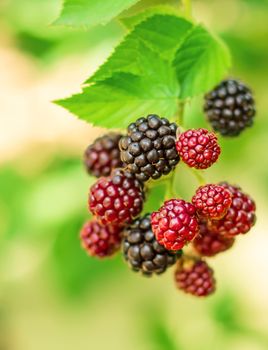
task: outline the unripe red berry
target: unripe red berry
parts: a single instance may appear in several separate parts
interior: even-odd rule
[[[212,164],[216,162],[219,156],[221,151],[220,147],[218,143],[217,136],[213,132],[209,132],[208,130],[200,128],[201,129],[190,129],[180,134],[176,143],[176,147],[178,152],[182,159],[188,166],[193,167],[197,169],[204,169],[209,168]]]
[[[82,246],[87,252],[89,255],[94,256],[101,258],[104,258],[112,255],[120,249],[121,237],[121,229],[117,226],[108,225],[104,225],[100,224],[97,220],[93,219],[93,220],[86,222],[83,227],[81,231],[80,235]]]
[[[192,199],[192,204],[196,207],[198,215],[201,217],[209,219],[216,219],[216,220],[220,219],[226,215],[227,211],[230,207],[232,202],[232,197],[230,192],[225,188],[223,186],[211,184],[207,184],[207,185],[199,187],[196,192]]]
[[[229,191],[232,195],[232,203],[225,216],[220,220],[213,220],[209,223],[209,227],[214,231],[226,236],[235,236],[239,234],[244,234],[248,232],[255,223],[256,219],[255,211],[256,209],[255,203],[250,196],[242,192],[240,187],[233,186],[223,182],[219,184]]]
[[[101,178],[91,187],[89,197],[89,208],[93,215],[95,215],[98,220],[104,224],[120,225],[130,223],[132,219],[136,217],[141,211],[143,206],[144,194],[141,183],[137,180],[133,174],[125,170],[119,169],[115,169],[109,177],[105,178]]]
[[[159,243],[169,250],[178,250],[182,249],[184,245],[193,239],[199,231],[198,222],[196,216],[196,212],[195,208],[192,204],[180,199],[172,199],[165,202],[163,206],[156,212],[153,212],[151,218],[152,225],[152,229]]]
[[[216,232],[214,232],[208,227],[207,222],[202,222],[198,224],[200,228],[200,233],[196,237],[193,242],[193,246],[198,253],[202,256],[212,257],[231,248],[233,246],[235,239],[234,237],[227,237],[220,234]]]
[[[205,261],[193,258],[186,258],[178,261],[177,268],[175,272],[175,278],[176,286],[180,289],[187,293],[191,294],[198,297],[202,297],[207,296],[211,294],[215,291],[215,281],[213,271],[208,265]]]

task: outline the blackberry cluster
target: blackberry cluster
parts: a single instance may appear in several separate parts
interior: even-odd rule
[[[114,168],[119,168],[123,166],[123,164],[120,158],[120,153],[118,144],[120,139],[123,135],[112,133],[103,136],[96,139],[93,144],[89,145],[86,150],[84,154],[84,162],[87,172],[95,177],[108,176]]]
[[[137,179],[144,182],[150,179],[157,179],[164,175],[169,174],[179,162],[180,158],[176,150],[175,144],[177,125],[174,123],[170,123],[167,119],[154,115],[150,115],[145,118],[139,118],[136,122],[129,125],[127,135],[121,138],[119,145],[121,152],[121,159],[127,166],[130,172],[131,172],[135,175]]]
[[[143,275],[150,276],[153,274],[161,274],[166,271],[166,269],[175,263],[177,259],[181,254],[181,251],[175,253],[168,250],[158,243],[152,231],[150,215],[149,214],[137,219],[128,227],[123,232],[122,248],[125,259],[134,271],[140,271]]]
[[[102,177],[91,187],[89,197],[89,208],[93,215],[94,215],[104,224],[123,225],[131,222],[131,220],[137,216],[142,210],[144,198],[144,193],[142,184],[136,179],[134,175],[127,171],[122,169],[115,169],[110,176],[106,178]]]
[[[177,270],[175,272],[175,280],[177,287],[185,292],[193,295],[198,297],[202,297],[207,296],[211,294],[215,291],[215,282],[213,270],[209,267],[207,263],[202,260],[190,259],[182,260],[178,264]]]
[[[221,83],[205,96],[205,103],[204,110],[214,130],[219,132],[222,136],[237,136],[246,128],[252,126],[254,118],[256,112],[254,99],[251,90],[240,81],[229,79],[221,82]]]
[[[145,276],[160,275],[177,262],[175,277],[177,287],[187,293],[200,297],[212,294],[215,289],[215,281],[213,271],[201,257],[212,257],[233,247],[236,235],[248,232],[255,222],[255,202],[238,187],[232,186],[227,183],[207,184],[197,189],[190,203],[180,198],[168,198],[155,212],[138,217],[142,212],[146,186],[144,182],[151,179],[158,179],[163,175],[169,174],[182,159],[188,166],[198,169],[206,169],[216,162],[221,151],[216,134],[205,129],[190,129],[179,133],[176,124],[156,115],[149,115],[129,125],[126,136],[115,134],[108,134],[96,140],[85,152],[85,162],[88,172],[99,178],[90,189],[88,202],[90,211],[95,217],[83,226],[80,236],[83,248],[92,256],[102,258],[110,256],[119,250],[121,244],[124,258],[133,271],[138,272]],[[248,125],[255,112],[251,95],[242,84],[234,81],[225,81],[206,97],[206,110],[215,129],[226,135],[236,135]],[[170,184],[166,194],[171,192],[175,187],[174,176],[166,179]],[[181,251],[188,245],[192,245],[194,256]]]

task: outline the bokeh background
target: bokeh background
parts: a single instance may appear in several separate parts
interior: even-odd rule
[[[117,21],[85,32],[50,26],[60,11],[60,0],[0,0],[0,6],[0,274],[0,350],[71,350],[75,349],[182,350],[261,350],[268,349],[268,163],[267,151],[268,143],[268,65],[268,4],[266,0],[197,0],[193,3],[195,17],[222,35],[232,50],[234,66],[231,76],[239,77],[254,88],[258,109],[255,126],[236,139],[220,140],[223,150],[221,160],[205,174],[210,181],[228,180],[239,184],[256,199],[258,220],[253,230],[247,235],[238,239],[233,249],[211,260],[218,282],[216,295],[204,300],[197,300],[174,289],[172,270],[161,277],[146,279],[130,272],[119,256],[107,261],[97,261],[88,257],[81,249],[78,234],[81,225],[87,217],[86,199],[90,182],[80,162],[84,147],[103,131],[78,120],[66,111],[52,104],[51,100],[64,97],[79,90],[80,85],[105,59],[124,34],[124,29]],[[187,111],[187,127],[204,125],[200,99],[195,99]],[[178,184],[186,198],[190,197],[197,184],[182,167]]]

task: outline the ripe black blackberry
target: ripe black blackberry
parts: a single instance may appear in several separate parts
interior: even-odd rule
[[[214,130],[219,132],[222,136],[237,136],[246,128],[252,126],[254,117],[256,112],[255,107],[255,103],[250,89],[239,81],[231,79],[223,81],[205,96],[205,103],[204,110]]]
[[[120,153],[118,144],[120,139],[122,135],[114,133],[110,133],[96,139],[93,144],[89,145],[86,150],[84,154],[84,162],[86,169],[88,173],[97,177],[105,176],[109,176],[111,172],[114,168],[119,168],[123,166],[123,164],[120,158]]]
[[[127,166],[130,171],[135,174],[137,179],[141,181],[146,181],[151,178],[156,179],[171,172],[180,160],[175,144],[177,125],[174,123],[170,123],[167,119],[154,115],[150,115],[145,118],[139,118],[136,122],[129,124],[127,136],[121,138],[119,145],[121,152],[121,159]]]
[[[173,265],[181,254],[181,250],[175,253],[166,249],[158,243],[152,231],[151,224],[150,214],[146,214],[146,215],[137,219],[127,228],[123,232],[123,236],[122,247],[124,256],[133,271],[140,271],[143,275],[150,276],[153,274],[162,274],[169,266]]]

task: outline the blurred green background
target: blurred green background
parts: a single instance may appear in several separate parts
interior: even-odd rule
[[[90,180],[82,169],[81,156],[84,149],[102,130],[91,127],[49,102],[79,90],[80,85],[104,60],[124,34],[124,29],[117,21],[85,32],[50,26],[60,11],[60,0],[0,0],[0,104],[0,279],[0,350],[71,350],[75,349],[184,350],[257,350],[268,349],[268,236],[266,228],[268,224],[268,159],[267,155],[268,109],[268,39],[268,2],[264,0],[193,0],[195,18],[221,34],[231,48],[234,66],[231,74],[242,79],[254,88],[258,109],[255,126],[237,139],[220,141],[224,152],[218,164],[206,173],[208,179],[213,182],[224,180],[239,184],[256,199],[258,220],[252,232],[238,240],[232,250],[211,260],[218,281],[216,294],[205,300],[198,300],[177,291],[173,284],[172,270],[161,277],[146,279],[130,272],[119,256],[107,261],[97,261],[88,257],[80,248],[78,233],[81,225],[87,217],[86,199]],[[187,110],[187,126],[205,125],[201,107],[202,99],[196,99]],[[186,198],[190,198],[197,184],[194,179],[189,180],[189,173],[182,167],[178,185]]]

